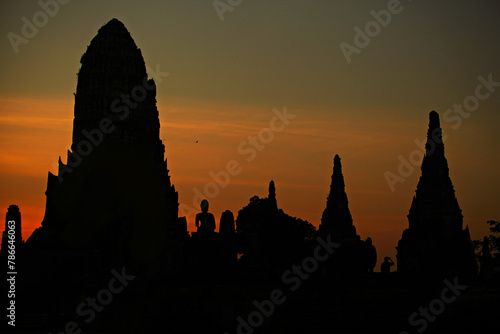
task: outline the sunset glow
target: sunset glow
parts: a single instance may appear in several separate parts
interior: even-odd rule
[[[482,4],[483,18],[472,17],[469,1],[454,4],[455,15],[441,15],[442,7],[424,2],[407,3],[403,12],[348,64],[338,46],[343,40],[352,43],[354,28],[370,19],[369,10],[386,8],[384,1],[348,5],[344,2],[319,2],[314,5],[304,1],[273,2],[268,5],[245,2],[221,23],[211,4],[182,4],[175,11],[167,4],[155,2],[157,16],[137,9],[132,2],[75,2],[68,4],[31,40],[15,54],[7,37],[2,42],[0,93],[0,208],[4,213],[10,204],[18,205],[22,213],[23,235],[25,241],[44,218],[47,172],[56,173],[58,157],[64,159],[71,143],[74,97],[80,57],[101,25],[115,16],[123,21],[143,53],[147,65],[154,69],[157,64],[170,75],[158,87],[157,104],[160,115],[161,131],[172,182],[179,193],[180,215],[187,215],[189,231],[194,231],[194,212],[199,211],[199,192],[210,201],[210,210],[218,220],[225,209],[236,214],[252,196],[266,197],[269,180],[275,180],[278,206],[290,215],[307,220],[317,227],[326,204],[335,153],[341,157],[350,209],[358,234],[364,239],[371,237],[380,255],[395,257],[395,247],[408,223],[406,216],[420,175],[420,162],[391,190],[385,175],[387,171],[397,174],[402,158],[407,162],[413,151],[423,152],[429,112],[435,109],[442,117],[447,110],[474,93],[480,76],[500,82],[499,49],[497,43],[499,24],[491,4]],[[500,91],[495,91],[472,113],[458,122],[442,120],[446,153],[457,198],[474,240],[488,234],[487,220],[497,219],[500,183],[498,176],[500,137],[496,128],[499,123]],[[0,32],[3,37],[10,31],[20,31],[23,17],[37,10],[36,1],[23,2],[7,1],[0,6],[3,16]],[[281,131],[267,131],[266,143],[260,142],[259,149],[249,143],[284,109],[293,116]],[[221,186],[211,176],[227,169],[227,162],[235,160],[241,170]],[[450,40],[443,22],[457,25],[456,40]],[[103,7],[99,15],[75,15],[88,12],[89,3]]]

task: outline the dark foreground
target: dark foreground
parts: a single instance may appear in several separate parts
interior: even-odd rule
[[[284,284],[278,279],[274,285],[256,276],[237,279],[231,283],[221,281],[201,284],[161,284],[161,279],[151,279],[147,282],[135,281],[117,295],[88,322],[91,314],[78,315],[76,311],[79,301],[30,300],[26,313],[18,316],[16,330],[4,329],[3,333],[103,333],[308,333],[434,333],[471,333],[496,332],[499,327],[498,315],[500,310],[500,285],[474,283],[469,286],[455,285],[455,292],[444,282],[431,287],[418,282],[402,284],[395,273],[388,275],[377,273],[369,276],[323,280],[315,276],[302,282],[298,285]],[[412,322],[408,319],[415,311]],[[292,292],[290,286],[298,287]],[[276,293],[276,289],[281,290],[283,294]],[[80,296],[80,300],[85,300],[85,296]],[[275,303],[270,301],[274,297]]]

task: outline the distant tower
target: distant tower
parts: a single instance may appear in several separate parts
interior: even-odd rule
[[[270,209],[274,211],[278,211],[276,195],[276,191],[274,182],[272,179],[269,184],[269,188],[268,201]]]
[[[456,274],[474,267],[474,251],[468,229],[463,230],[463,215],[458,203],[449,173],[448,163],[444,155],[444,147],[438,112],[431,111],[429,115],[429,128],[427,134],[426,151],[421,168],[422,173],[408,214],[409,228],[403,232],[403,236],[397,246],[398,272],[441,272],[447,274]]]
[[[331,180],[330,192],[327,199],[326,208],[323,213],[319,230],[320,235],[325,235],[332,234],[332,240],[340,242],[350,239],[355,239],[357,236],[356,231],[348,205],[347,195],[345,191],[344,177],[343,176],[340,156],[336,155],[334,158],[334,163],[333,172]]]
[[[2,257],[7,256],[9,247],[9,240],[14,240],[15,251],[16,250],[18,254],[23,245],[21,223],[21,214],[19,209],[17,205],[10,205],[7,212],[6,216],[5,225],[5,229],[3,233],[2,232],[1,251]],[[14,235],[14,239],[9,239],[9,234]],[[10,230],[13,230],[13,232],[9,233]]]

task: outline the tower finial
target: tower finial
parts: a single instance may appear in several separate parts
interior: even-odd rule
[[[268,201],[270,203],[270,207],[273,211],[277,211],[278,209],[277,204],[276,193],[275,184],[273,180],[271,180],[269,184],[269,188]]]
[[[336,154],[334,158],[334,172],[337,171],[337,174],[341,174],[342,172],[341,158],[340,158],[338,154]]]
[[[427,140],[425,148],[426,148],[426,156],[432,156],[430,155],[439,156],[444,156],[444,147],[442,139],[442,130],[440,126],[439,114],[434,110],[429,113],[429,126],[427,134]]]
[[[273,180],[271,180],[269,184],[269,193],[268,197],[271,198],[276,198],[276,195],[275,184]]]
[[[439,114],[435,111],[434,110],[429,113],[429,128],[433,129],[436,128],[440,127],[440,125]]]

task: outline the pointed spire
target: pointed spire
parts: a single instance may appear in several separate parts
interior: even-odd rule
[[[331,186],[330,191],[330,195],[332,195],[332,193],[339,192],[344,192],[345,190],[344,178],[342,173],[342,169],[341,160],[338,154],[336,154],[333,161],[334,163]]]
[[[272,198],[276,199],[274,198],[276,198],[276,194],[275,185],[273,180],[271,180],[269,184],[269,196],[267,197]]]
[[[323,213],[320,228],[321,233],[331,233],[333,238],[338,241],[342,241],[346,239],[355,238],[356,236],[356,230],[353,224],[352,216],[348,207],[348,202],[347,195],[345,192],[344,178],[342,173],[341,158],[336,154],[333,160],[334,165],[331,180],[330,192],[327,199],[327,206]]]
[[[432,156],[437,157],[444,157],[444,146],[442,138],[442,130],[440,126],[439,114],[435,111],[431,111],[429,114],[429,126],[427,134],[427,140],[425,148],[426,150],[426,156],[428,157]]]
[[[271,180],[269,184],[268,196],[268,200],[272,209],[277,211],[278,209],[277,204],[276,193],[275,184],[273,180]]]
[[[333,161],[334,163],[334,171],[336,167],[337,169],[341,174],[342,167],[341,164],[341,160],[338,154],[336,154]]]
[[[444,219],[443,214],[450,214],[455,222],[455,230],[462,230],[462,215],[455,194],[452,182],[449,176],[449,170],[447,160],[444,155],[444,144],[442,140],[442,130],[440,127],[439,114],[435,111],[431,111],[429,115],[429,128],[427,133],[426,154],[423,160],[421,169],[422,173],[418,183],[416,193],[411,206],[409,217],[411,226],[421,219],[422,214],[433,208],[435,217],[431,220],[435,219],[439,220]],[[426,223],[422,220],[416,228],[421,228]]]
[[[440,125],[439,114],[435,111],[434,110],[429,113],[429,128],[436,128],[440,127]]]
[[[408,231],[399,242],[409,249],[398,249],[398,270],[407,270],[409,253],[422,266],[434,263],[444,268],[453,262],[451,253],[468,252],[464,249],[454,248],[462,242],[466,244],[470,239],[467,235],[468,229],[463,230],[463,216],[457,200],[452,182],[449,176],[449,170],[447,160],[444,155],[444,145],[442,139],[442,130],[440,126],[439,116],[437,112],[431,111],[429,115],[429,126],[427,134],[426,153],[421,166],[421,174],[408,216],[409,226]]]

